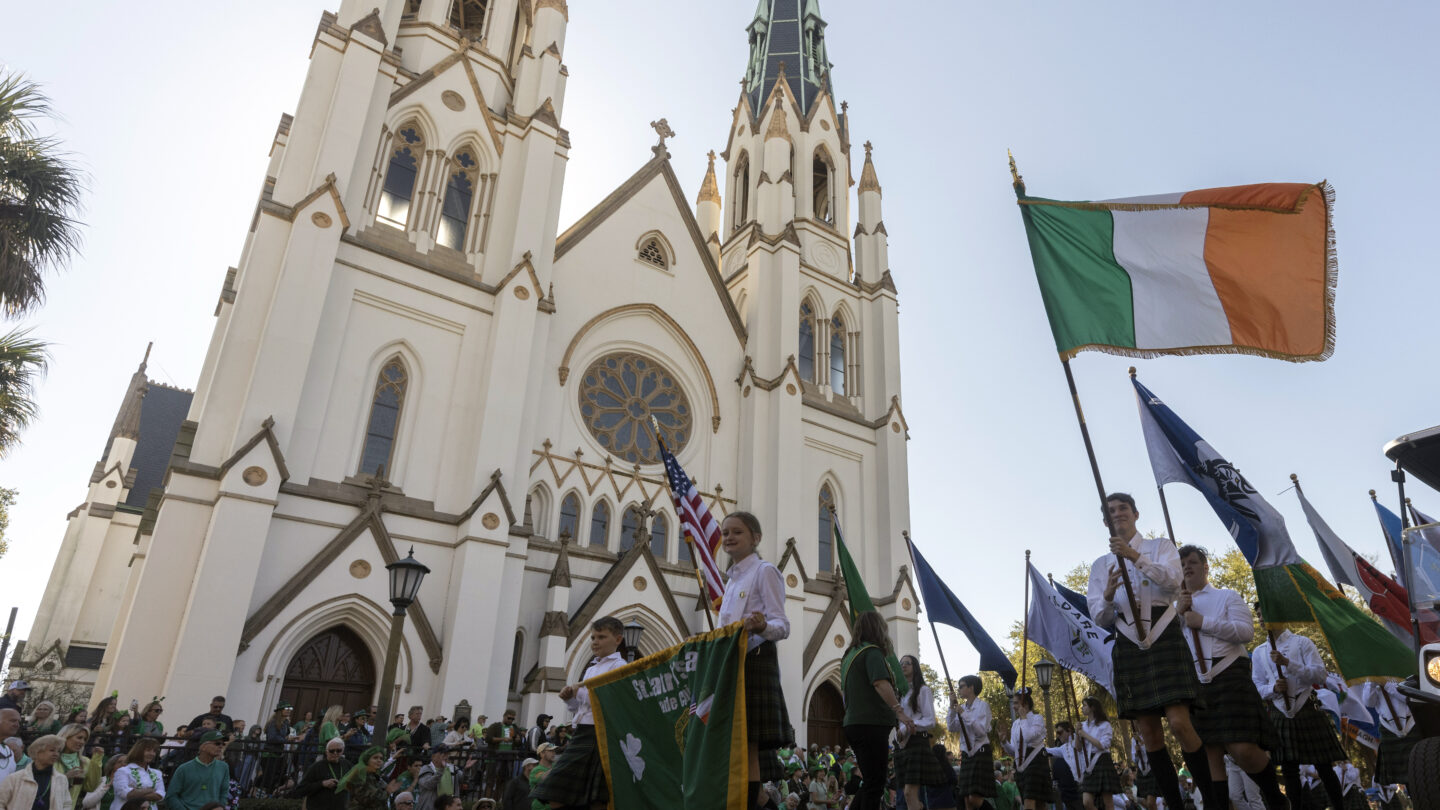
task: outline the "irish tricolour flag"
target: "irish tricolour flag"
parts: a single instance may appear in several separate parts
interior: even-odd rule
[[[1327,183],[1313,184],[1271,183],[1093,202],[1067,202],[1025,196],[1023,185],[1016,184],[1038,280],[1059,352],[1065,359],[1087,349],[1137,357],[1172,354],[1247,353],[1294,361],[1325,359],[1333,350],[1336,268],[1330,219],[1333,195]]]

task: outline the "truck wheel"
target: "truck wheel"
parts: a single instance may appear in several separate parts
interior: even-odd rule
[[[1428,737],[1418,742],[1412,750],[1409,761],[1409,774],[1410,782],[1407,789],[1413,803],[1414,810],[1440,810],[1440,737]]]

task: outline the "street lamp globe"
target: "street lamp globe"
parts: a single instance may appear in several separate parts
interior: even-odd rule
[[[1040,660],[1034,665],[1034,669],[1037,685],[1043,690],[1048,690],[1052,684],[1053,671],[1055,666],[1054,662],[1047,660]]]
[[[390,563],[386,567],[390,577],[390,599],[397,611],[403,612],[414,602],[423,579],[431,570],[413,557],[413,545],[406,558]]]
[[[638,656],[639,644],[645,629],[642,625],[632,620],[626,623],[623,630],[623,639],[627,649],[630,653],[629,660],[634,661]]]

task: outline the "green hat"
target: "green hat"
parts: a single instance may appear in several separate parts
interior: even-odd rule
[[[409,743],[411,740],[410,735],[402,728],[391,729],[387,734],[386,739],[386,745],[394,744],[395,742],[403,740],[404,743]]]
[[[287,709],[293,709],[293,706],[290,702],[282,700],[278,704],[275,709],[276,713],[277,712]]]
[[[226,739],[225,735],[218,731],[211,730],[204,733],[200,736],[199,741],[202,744],[210,742],[222,742]]]
[[[352,713],[352,718],[369,717],[368,710],[362,708]]]

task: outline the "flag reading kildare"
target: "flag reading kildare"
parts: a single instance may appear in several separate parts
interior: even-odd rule
[[[1246,353],[1294,361],[1321,360],[1332,354],[1334,338],[1333,300],[1337,273],[1331,227],[1333,193],[1327,184],[1268,183],[1096,202],[1066,202],[1026,196],[1017,175],[1016,186],[1036,274],[1059,353],[1066,359],[1087,348],[1139,358],[1171,354]]]
[[[1086,613],[1066,599],[1032,564],[1027,567],[1031,583],[1031,599],[1027,612],[1028,638],[1049,651],[1059,664],[1070,670],[1081,672],[1113,694],[1113,674],[1111,656],[1114,634],[1094,624]]]
[[[1372,678],[1402,678],[1414,673],[1416,665],[1408,647],[1362,611],[1299,557],[1288,534],[1283,517],[1261,497],[1251,484],[1227,461],[1138,380],[1133,379],[1147,448],[1158,479],[1173,472],[1185,474],[1185,482],[1201,492],[1251,565],[1265,624],[1277,629],[1288,624],[1317,624],[1328,642],[1340,673],[1350,684]]]
[[[748,636],[738,622],[692,639],[585,682],[593,708],[600,753],[610,792],[610,808],[668,810],[681,807],[705,810],[744,810],[748,798],[745,702],[743,698],[743,660]]]

